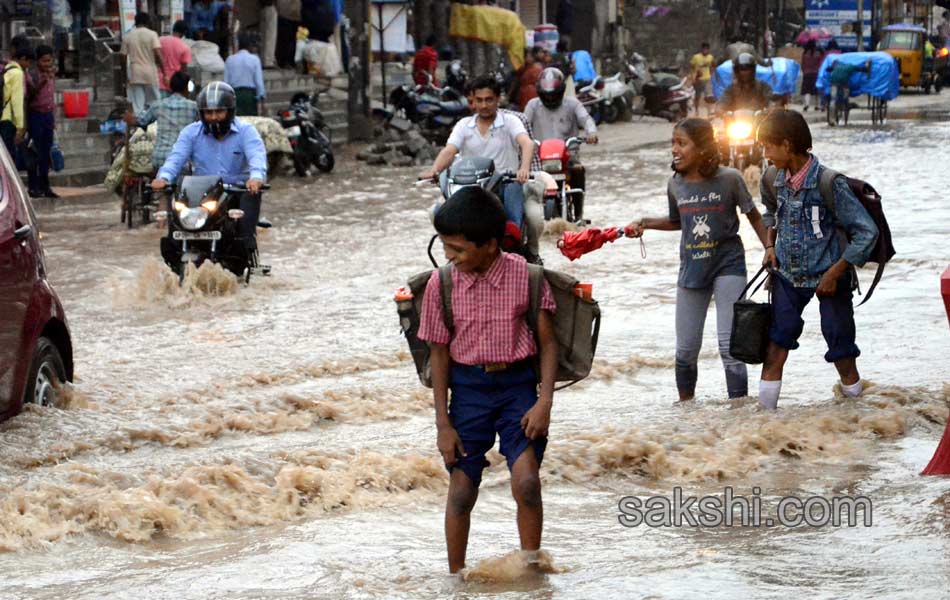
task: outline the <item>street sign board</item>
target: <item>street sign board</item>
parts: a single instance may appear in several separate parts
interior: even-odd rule
[[[857,19],[857,0],[805,0],[806,16],[806,26],[811,29],[823,28],[828,30],[833,36],[839,46],[845,51],[857,49],[857,38],[855,30]],[[865,45],[869,43],[871,30],[871,12],[869,8],[869,2],[865,2],[863,30]]]

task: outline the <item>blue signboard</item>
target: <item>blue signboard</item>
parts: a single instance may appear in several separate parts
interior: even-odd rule
[[[857,0],[805,0],[806,18],[806,26],[810,29],[824,28],[830,32],[842,50],[857,50],[857,36],[854,30],[857,19]],[[871,12],[869,8],[869,2],[865,2],[864,19],[863,29],[865,44],[869,43],[871,28]]]

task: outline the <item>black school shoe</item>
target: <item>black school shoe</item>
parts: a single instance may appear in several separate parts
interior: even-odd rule
[[[52,199],[59,199],[60,195],[55,192],[51,189],[49,189],[42,193],[43,197],[44,197]]]
[[[28,195],[32,198],[41,198],[46,197],[44,192],[43,192],[36,190],[31,189],[29,190],[28,191]]]

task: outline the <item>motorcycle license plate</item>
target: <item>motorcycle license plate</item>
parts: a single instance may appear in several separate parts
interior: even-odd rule
[[[221,231],[186,232],[182,231],[173,231],[172,234],[173,239],[178,240],[217,240],[221,239],[222,235]]]
[[[300,126],[292,126],[286,130],[288,137],[299,137],[301,134],[301,130]]]
[[[565,174],[561,173],[557,173],[551,175],[554,180],[557,181],[562,181],[566,179],[566,178]]]

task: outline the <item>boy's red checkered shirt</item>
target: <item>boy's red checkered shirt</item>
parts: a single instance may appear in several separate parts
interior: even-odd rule
[[[418,338],[431,343],[448,344],[452,362],[466,365],[481,365],[495,363],[512,363],[534,356],[538,351],[533,334],[525,320],[529,304],[528,265],[522,256],[502,252],[485,274],[464,273],[452,268],[452,305],[454,320],[454,336],[445,328],[441,300],[441,286],[438,269],[433,272],[425,290]],[[549,284],[542,280],[541,309],[554,313],[557,308]]]

